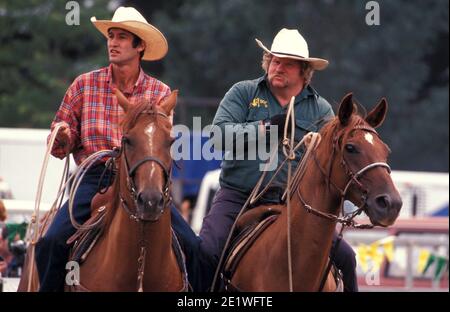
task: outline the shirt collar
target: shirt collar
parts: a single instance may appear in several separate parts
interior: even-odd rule
[[[267,82],[268,84],[267,75],[266,73],[265,75],[257,79],[257,84],[260,85],[263,83],[268,87]]]
[[[140,68],[139,75],[134,85],[135,88],[143,83],[145,78],[145,74],[141,66]],[[107,81],[111,87],[115,87],[112,77],[112,64],[111,64],[108,66]],[[126,90],[129,91],[131,90]],[[126,91],[125,93],[127,93]]]
[[[140,70],[138,78],[136,81],[135,86],[136,88],[139,84],[140,86],[143,82],[145,77],[144,72],[141,66],[140,69]]]

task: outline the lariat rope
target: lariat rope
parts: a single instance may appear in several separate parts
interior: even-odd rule
[[[99,218],[96,222],[88,225],[79,224],[76,220],[73,215],[73,209],[75,197],[77,191],[79,186],[87,171],[99,160],[106,157],[112,157],[116,156],[116,150],[102,150],[94,153],[84,160],[73,174],[74,180],[70,189],[69,194],[68,206],[70,219],[73,226],[75,228],[78,230],[89,230],[97,226],[101,221],[102,223],[103,218]],[[113,161],[114,158],[111,158],[107,161]],[[105,170],[107,167],[105,164]]]
[[[65,188],[70,179],[68,177],[70,158],[66,154],[66,159],[61,180],[56,198],[49,211],[42,223],[41,230],[39,230],[40,212],[40,207],[43,189],[49,158],[55,142],[57,134],[62,125],[56,125],[56,126],[51,133],[44,158],[41,168],[38,184],[35,200],[35,206],[31,217],[30,224],[27,229],[26,240],[30,242],[31,246],[31,259],[33,260],[35,256],[35,244],[40,239],[47,228],[50,219],[52,219],[58,209],[60,208]],[[33,278],[34,270],[31,266],[28,273],[28,280],[27,291],[31,291],[31,283]]]
[[[353,219],[362,212],[366,203],[366,196],[367,192],[358,180],[362,174],[374,168],[381,167],[385,168],[390,172],[391,170],[388,164],[384,162],[376,162],[367,165],[355,173],[350,170],[343,156],[341,163],[349,176],[349,179],[343,190],[342,190],[331,181],[328,181],[338,190],[340,197],[340,209],[343,217],[318,210],[307,204],[300,193],[299,184],[306,171],[306,164],[312,155],[318,168],[327,181],[329,179],[323,169],[318,162],[314,153],[320,143],[321,139],[320,134],[311,132],[303,136],[302,140],[294,147],[295,119],[293,108],[295,98],[293,97],[290,102],[286,116],[286,121],[284,126],[283,151],[285,158],[278,167],[263,189],[259,191],[269,168],[274,161],[278,148],[273,150],[261,176],[236,218],[234,223],[230,231],[219,261],[211,288],[211,292],[215,290],[219,273],[224,261],[226,252],[229,245],[238,220],[247,209],[249,204],[254,204],[268,189],[272,182],[284,165],[288,160],[288,173],[286,190],[282,197],[282,201],[286,200],[287,204],[287,228],[287,235],[289,288],[291,292],[293,291],[291,245],[291,209],[290,202],[291,196],[297,194],[304,208],[307,212],[334,222],[343,224],[339,236],[341,240],[343,229],[347,226],[362,229],[375,227],[371,224],[358,224]],[[354,182],[362,192],[362,198],[363,202],[359,208],[354,212],[346,216],[343,211],[343,204],[348,191]],[[291,176],[292,166],[291,161],[295,159],[295,153],[303,144],[307,148],[304,152],[293,178]],[[357,126],[352,130],[362,130],[377,133],[373,128],[364,126]],[[291,122],[291,138],[288,137],[289,121]],[[337,143],[338,136],[332,140]],[[292,194],[291,189],[298,190]],[[328,266],[325,277],[331,265]],[[324,283],[322,281],[320,291]]]
[[[295,158],[295,153],[292,147],[294,146],[295,130],[295,114],[293,109],[295,98],[296,97],[292,97],[287,111],[286,120],[284,128],[283,147],[283,152],[285,156],[285,159],[288,159],[288,168],[287,179],[286,192],[290,195],[290,186],[292,166],[292,162]],[[289,290],[291,292],[293,292],[293,279],[292,258],[291,235],[291,213],[290,196],[288,196],[287,201],[287,236],[288,268]],[[288,137],[289,123],[291,123],[290,132],[290,138]]]
[[[283,152],[286,157],[278,167],[263,189],[261,191],[260,189],[269,169],[276,158],[275,156],[278,152],[278,148],[275,148],[272,152],[269,159],[264,168],[261,176],[237,216],[230,231],[226,242],[222,251],[218,266],[217,266],[210,291],[215,291],[220,272],[225,256],[226,251],[229,245],[238,220],[241,216],[248,208],[249,204],[255,203],[268,189],[275,178],[281,170],[286,162],[290,162],[295,159],[295,152],[303,145],[305,145],[306,149],[299,166],[296,172],[300,169],[304,170],[307,159],[311,153],[318,145],[320,141],[320,134],[311,132],[304,135],[301,141],[294,146],[295,140],[294,136],[295,132],[295,117],[293,107],[295,97],[293,97],[289,105],[284,131],[283,146]],[[291,255],[290,248],[290,200],[288,200],[288,254]],[[292,292],[292,261],[290,256],[288,258],[289,271],[290,278],[289,287]],[[288,121],[293,123],[291,127],[291,138],[287,137],[289,126]],[[291,166],[288,167],[288,186],[290,183],[291,173],[290,175]]]
[[[56,125],[52,131],[49,138],[43,162],[41,168],[38,184],[35,200],[35,206],[31,217],[30,224],[27,229],[26,239],[31,245],[30,249],[31,253],[30,256],[33,260],[35,256],[35,245],[44,234],[62,205],[65,192],[70,182],[73,180],[74,182],[70,191],[71,198],[73,197],[85,172],[83,168],[89,169],[93,163],[101,157],[109,155],[112,151],[101,151],[92,155],[85,160],[74,173],[69,176],[69,170],[70,158],[68,153],[65,157],[65,163],[56,198],[52,204],[50,209],[42,221],[42,225],[39,227],[40,215],[40,207],[45,179],[47,171],[49,159],[53,148],[55,144],[57,134],[62,125]],[[33,279],[34,270],[31,267],[28,273],[28,280],[27,291],[31,291],[31,283]],[[75,228],[78,225],[72,215],[73,200],[69,204],[69,208],[71,221]]]
[[[306,163],[313,151],[315,151],[321,140],[320,134],[311,132],[305,135],[299,143],[294,146],[295,142],[295,112],[294,107],[295,97],[292,97],[288,108],[284,130],[283,142],[283,153],[285,156],[285,161],[288,160],[288,170],[286,190],[282,198],[286,198],[287,212],[287,241],[288,263],[289,292],[293,292],[293,279],[292,256],[291,215],[292,211],[290,202],[291,198],[291,188],[296,189],[299,182],[303,176],[306,168]],[[296,159],[295,151],[303,145],[305,145],[306,149],[296,170],[293,179],[292,176],[292,161]],[[289,129],[291,130],[289,134]]]

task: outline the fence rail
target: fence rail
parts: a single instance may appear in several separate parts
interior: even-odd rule
[[[414,282],[414,275],[416,267],[415,265],[414,248],[431,248],[433,252],[443,255],[444,253],[447,260],[447,265],[448,267],[449,251],[449,238],[448,233],[433,234],[432,238],[428,233],[423,234],[409,234],[402,236],[395,236],[395,248],[402,247],[406,248],[405,286],[400,290],[409,291],[424,291],[425,289],[419,287],[415,287]],[[356,246],[359,244],[370,244],[374,242],[373,237],[360,235],[356,232],[350,232],[345,236],[345,240],[351,245]],[[427,289],[429,291],[449,291],[441,286],[442,278],[436,278],[438,279],[432,279],[432,287]],[[377,287],[363,287],[362,290],[376,290]],[[380,288],[377,289],[384,291],[388,291],[388,288],[384,287]],[[442,273],[441,277],[445,274],[446,268],[444,268],[444,273]],[[401,289],[395,288],[397,292]]]

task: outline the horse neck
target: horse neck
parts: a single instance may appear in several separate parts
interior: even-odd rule
[[[293,273],[294,275],[293,280],[299,282],[296,287],[294,282],[294,289],[307,290],[318,290],[322,276],[328,261],[329,252],[336,223],[322,217],[320,217],[306,211],[298,195],[296,194],[291,197],[291,237],[292,255],[294,266]],[[299,191],[305,202],[313,208],[325,213],[337,214],[339,206],[340,198],[334,190],[330,189],[313,158],[309,158],[304,175],[299,184]],[[287,229],[287,211],[286,214],[281,226]],[[320,145],[316,153],[320,154]],[[287,240],[287,235],[283,238]],[[285,229],[284,233],[288,233]]]

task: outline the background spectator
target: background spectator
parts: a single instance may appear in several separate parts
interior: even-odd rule
[[[5,182],[1,176],[0,178],[0,199],[13,199],[12,193],[9,185],[6,181]]]

